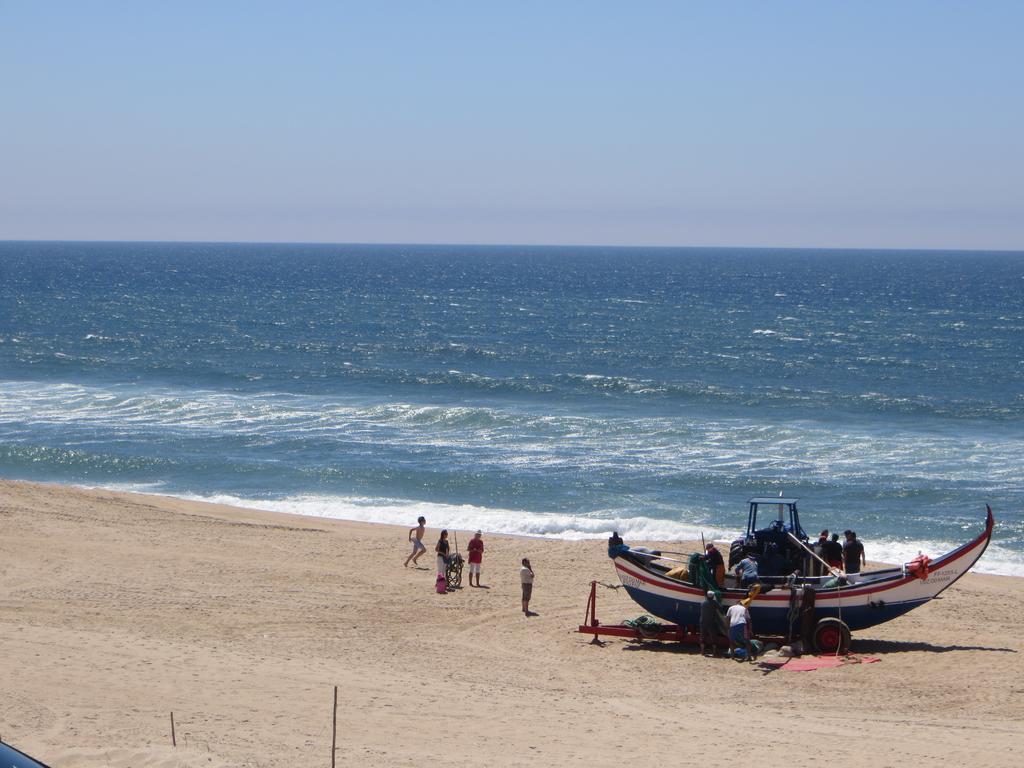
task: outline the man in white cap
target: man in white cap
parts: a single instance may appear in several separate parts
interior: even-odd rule
[[[469,583],[471,587],[481,587],[480,580],[480,576],[484,546],[481,530],[476,530],[474,537],[470,541],[468,546],[469,554]],[[476,576],[476,585],[473,584],[474,573]]]
[[[700,648],[702,655],[709,656],[708,649],[714,656],[718,656],[718,637],[724,634],[724,624],[716,593],[710,589],[706,594],[706,599],[701,603],[700,624]]]

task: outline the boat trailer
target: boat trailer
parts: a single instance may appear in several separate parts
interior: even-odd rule
[[[592,581],[586,610],[585,623],[578,626],[578,632],[593,635],[592,643],[600,643],[599,636],[612,636],[640,640],[676,641],[681,643],[700,644],[699,627],[686,626],[659,623],[659,630],[649,630],[624,624],[601,624],[596,615],[596,591],[599,581]],[[728,647],[727,639],[719,637],[717,644],[722,647]]]

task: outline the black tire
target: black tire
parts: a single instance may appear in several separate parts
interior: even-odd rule
[[[848,653],[851,639],[851,633],[847,625],[838,618],[828,617],[818,621],[814,629],[812,640],[815,651],[820,654],[839,654],[844,655]]]
[[[730,549],[728,563],[728,570],[732,571],[732,568],[746,556],[744,541],[745,540],[739,539],[732,542]]]

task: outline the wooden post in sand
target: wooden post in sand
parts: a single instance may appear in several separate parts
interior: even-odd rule
[[[172,742],[172,746],[176,747],[175,727],[174,723],[173,710],[170,714],[171,730]]]
[[[337,707],[338,687],[334,685],[334,695],[332,721],[332,743],[331,764],[331,768],[335,768],[336,744],[336,731]]]

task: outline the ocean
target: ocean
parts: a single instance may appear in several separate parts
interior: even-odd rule
[[[998,519],[994,539],[977,570],[1024,576],[1024,253],[756,249],[0,242],[0,477],[163,494],[317,516],[412,525],[421,513],[431,526],[570,538],[605,538],[613,528],[629,539],[732,538],[746,525],[746,500],[757,495],[796,495],[806,531],[856,529],[870,559],[897,562],[922,552],[935,556],[980,532],[988,503]]]

